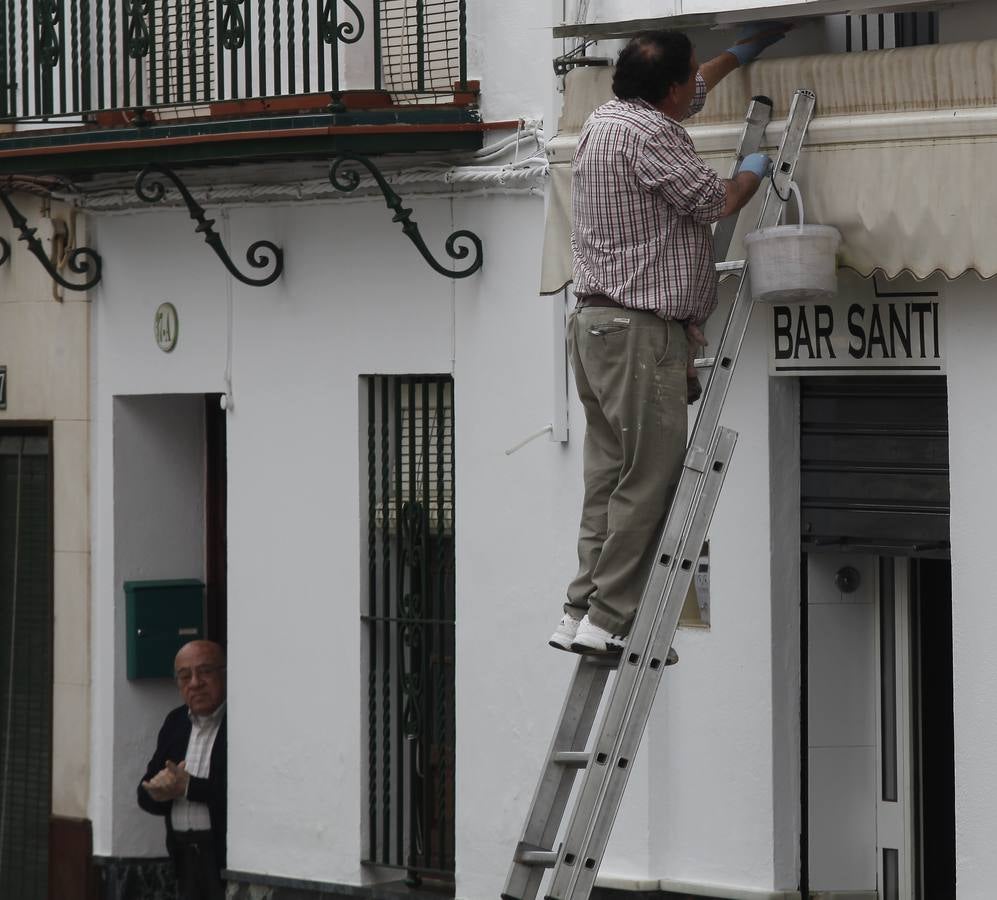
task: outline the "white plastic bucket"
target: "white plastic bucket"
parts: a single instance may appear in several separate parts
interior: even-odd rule
[[[798,224],[774,226],[757,230],[747,235],[744,240],[749,268],[749,274],[753,299],[764,302],[801,302],[827,299],[837,294],[836,256],[841,239],[839,231],[831,226]],[[801,224],[803,220],[802,200],[795,183],[792,190],[797,199]]]

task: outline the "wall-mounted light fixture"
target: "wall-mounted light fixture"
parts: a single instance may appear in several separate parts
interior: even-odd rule
[[[834,577],[834,585],[843,593],[852,593],[860,586],[861,578],[859,571],[855,568],[851,566],[844,566],[837,571]]]

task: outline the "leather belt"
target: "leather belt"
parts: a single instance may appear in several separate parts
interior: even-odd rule
[[[576,308],[581,309],[591,307],[629,309],[622,304],[609,296],[602,294],[590,294],[577,296]]]

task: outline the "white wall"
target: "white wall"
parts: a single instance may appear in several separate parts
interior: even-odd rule
[[[877,557],[833,552],[808,554],[807,581],[809,653],[808,688],[810,885],[813,890],[876,890],[877,832],[877,666],[876,627]],[[844,594],[834,583],[835,572],[847,565],[861,573],[856,591]]]
[[[93,564],[92,569],[92,753],[90,817],[93,822],[95,855],[163,855],[162,825],[137,809],[134,790],[154,747],[155,735],[166,711],[180,701],[171,684],[141,685],[125,681],[122,582],[142,570],[142,577],[203,577],[203,425],[187,401],[114,400],[128,395],[193,394],[222,390],[225,359],[225,283],[190,229],[188,216],[168,212],[146,215],[147,229],[137,228],[137,219],[127,216],[95,222],[93,241],[105,258],[105,274],[93,303],[91,385],[93,420],[91,431]],[[180,338],[174,353],[164,354],[154,343],[153,324],[156,307],[170,298],[180,311]],[[149,513],[179,490],[183,502],[173,507],[159,546],[153,546],[158,519]],[[187,464],[187,494],[175,476],[159,483],[156,470],[174,471],[173,452],[182,452]],[[199,447],[202,488],[193,489],[195,444]],[[186,509],[192,517],[182,529],[172,527]],[[140,525],[149,529],[139,541],[128,534]],[[193,516],[199,502],[201,508],[196,529]],[[173,436],[168,423],[174,422],[180,430]]]
[[[659,878],[770,889],[773,884],[771,585],[767,346],[766,320],[760,307],[754,311],[721,422],[740,434],[710,531],[711,581],[711,630],[681,629],[674,645],[682,661],[665,675],[652,716],[647,749],[655,761],[651,776],[650,858],[652,875]],[[725,288],[720,308],[710,320],[707,337],[717,347],[732,289]]]
[[[110,762],[113,771],[100,773],[113,779],[113,848],[115,855],[134,856],[154,850],[159,856],[165,854],[163,822],[137,808],[136,787],[155,748],[155,737],[166,713],[181,701],[174,683],[167,679],[126,680],[124,582],[128,581],[204,577],[204,402],[202,396],[164,396],[160,397],[118,397],[113,402],[114,490],[113,494],[114,546],[114,582],[97,593],[101,623],[109,624],[113,614],[113,721],[112,728],[95,730],[101,753],[94,755],[100,769]]]
[[[362,594],[358,377],[366,373],[454,372],[455,383],[457,567],[457,895],[476,898],[500,891],[575,661],[545,646],[573,571],[581,486],[581,412],[571,400],[572,439],[567,446],[541,438],[509,457],[504,450],[552,420],[552,299],[536,296],[543,204],[529,198],[488,198],[456,202],[419,198],[415,216],[434,251],[453,227],[472,227],[484,240],[486,267],[472,278],[454,283],[431,272],[378,202],[237,210],[230,213],[233,255],[260,236],[284,246],[288,265],[284,277],[267,290],[232,285],[232,410],[228,418],[229,528],[230,868],[331,882],[361,882],[362,663],[358,608]],[[724,421],[743,432],[712,532],[713,630],[681,632],[677,644],[683,664],[669,673],[604,864],[606,874],[716,881],[765,888],[773,883],[771,604],[769,527],[768,394],[763,322],[753,322]],[[95,818],[98,854],[158,854],[161,838],[155,828],[140,830],[125,788],[112,795],[116,766],[144,764],[161,713],[172,703],[170,687],[142,702],[107,662],[122,651],[111,602],[120,581],[108,549],[129,518],[113,506],[121,476],[112,477],[110,409],[114,395],[224,391],[227,287],[220,265],[179,213],[144,212],[100,219],[98,232],[110,271],[94,313],[97,357],[95,446],[98,523],[95,627],[96,697],[119,696],[117,708],[101,699],[95,742]],[[178,306],[180,340],[173,354],[162,354],[152,339],[153,311],[165,299]],[[710,334],[719,341],[720,313]]]
[[[991,388],[997,378],[997,366],[991,345],[997,326],[995,286],[968,274],[947,289],[945,314],[946,354],[948,362],[953,610],[954,689],[957,853],[958,896],[967,900],[988,895],[997,877],[997,863],[990,840],[994,827],[993,797],[997,794],[997,771],[993,764],[997,748],[997,722],[992,712],[997,693],[997,661],[991,647],[993,634],[997,634],[997,607],[993,602],[993,587],[997,580],[997,556],[993,551],[993,499],[997,486],[989,456],[997,436],[997,420],[992,407]]]
[[[435,252],[453,226],[471,226],[485,242],[486,264],[482,274],[456,284],[431,272],[378,202],[232,212],[232,255],[258,237],[272,237],[287,250],[287,274],[268,290],[233,286],[233,408],[228,420],[229,487],[230,865],[237,869],[335,881],[360,881],[360,645],[359,634],[360,560],[357,378],[364,373],[454,372],[455,376],[458,549],[458,867],[468,897],[499,889],[569,676],[572,660],[545,647],[571,570],[580,476],[576,448],[539,440],[510,457],[503,450],[552,420],[551,300],[536,297],[543,205],[536,199],[493,198],[462,202],[419,199],[416,217]],[[198,393],[224,390],[226,285],[221,265],[190,231],[185,215],[153,212],[101,219],[98,233],[110,270],[96,311],[98,420],[96,436],[98,531],[96,644],[101,660],[113,659],[113,568],[108,541],[122,523],[105,486],[112,483],[110,400],[116,393]],[[155,852],[159,837],[150,836],[143,849],[126,842],[116,823],[123,812],[107,789],[94,791],[99,853]],[[97,783],[111,782],[111,734],[133,728],[138,746],[154,738],[151,715],[114,723],[113,706],[104,703],[95,756],[106,762]],[[159,352],[150,326],[156,306],[167,298],[179,309],[180,341],[172,355]],[[95,697],[116,690],[113,667],[102,663]],[[259,734],[259,709],[265,709],[274,730]]]

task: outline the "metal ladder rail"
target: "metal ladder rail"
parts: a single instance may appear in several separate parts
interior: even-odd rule
[[[759,150],[763,139],[765,130],[771,119],[773,104],[772,100],[765,96],[759,95],[752,98],[746,114],[745,123],[730,172],[729,178],[733,179],[739,171],[741,164],[746,156]],[[739,218],[738,216],[729,216],[716,223],[713,236],[715,260],[722,265],[726,260]]]
[[[545,870],[553,865],[556,859],[556,851],[552,849],[578,770],[587,765],[588,755],[585,751],[593,723],[601,701],[609,674],[619,663],[618,657],[581,656],[579,660],[549,749],[543,774],[537,786],[522,837],[515,850],[513,862],[502,897],[506,900],[519,900],[536,897]],[[546,815],[532,814],[539,810],[546,810]]]
[[[558,854],[553,847],[577,772],[587,764],[588,756],[585,750],[610,672],[617,668],[618,658],[602,659],[582,656],[577,666],[547,756],[543,771],[534,794],[521,838],[517,845],[502,897],[506,900],[531,900],[536,897],[545,869],[554,865]],[[744,157],[758,150],[771,117],[772,101],[759,95],[750,101],[730,177],[736,174]],[[719,223],[713,235],[716,259],[725,259],[738,217],[730,216]]]
[[[690,510],[691,488],[717,462],[718,422],[750,316],[752,300],[745,266],[695,427],[680,482],[659,544],[658,559],[649,577],[613,689],[555,867],[548,897],[552,900],[584,900],[590,895],[630,771],[629,763],[639,745],[662,670],[660,663],[671,644],[699,545],[695,542],[706,511]],[[770,184],[759,217],[759,228],[776,224],[781,210],[777,195],[786,196],[816,101],[811,91],[796,91]]]

